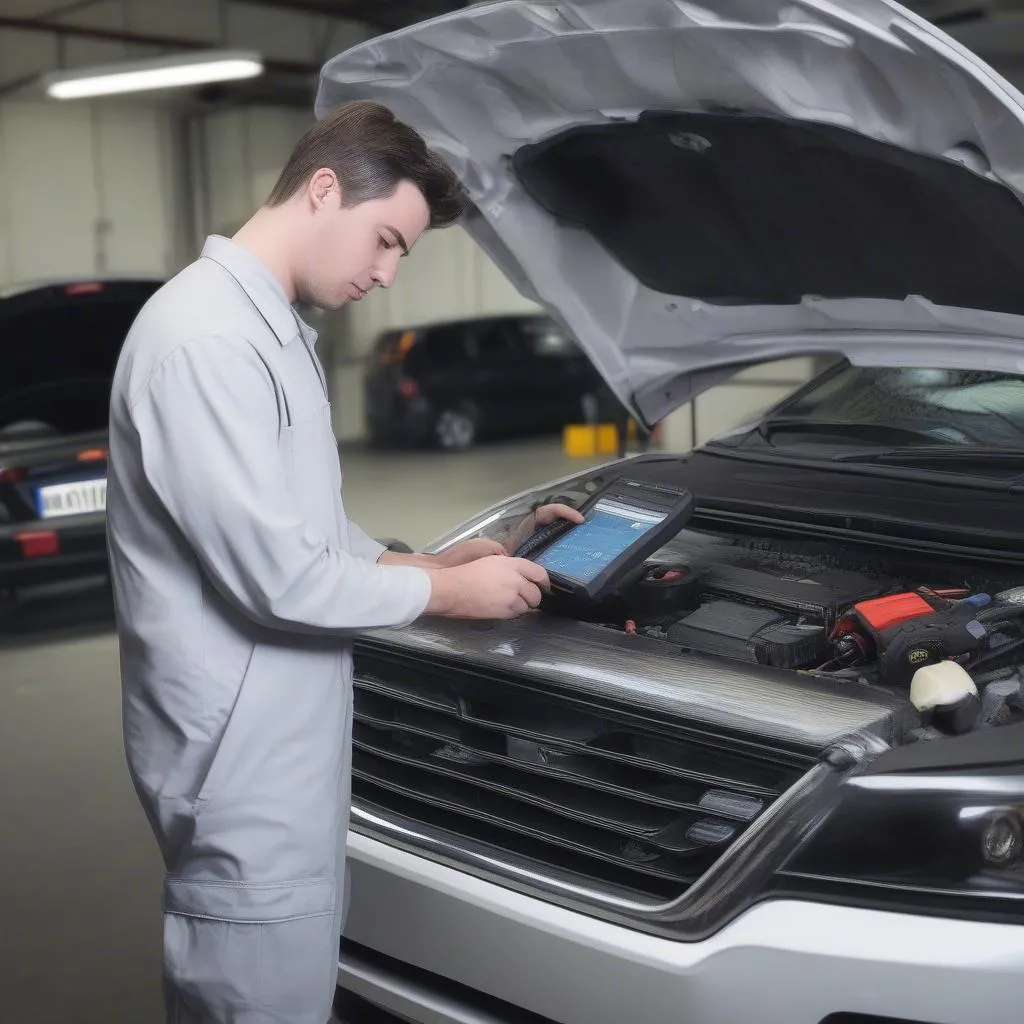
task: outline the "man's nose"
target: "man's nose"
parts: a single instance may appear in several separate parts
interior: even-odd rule
[[[372,275],[373,280],[381,287],[386,289],[391,287],[397,275],[398,263],[398,258],[382,260],[375,269]]]

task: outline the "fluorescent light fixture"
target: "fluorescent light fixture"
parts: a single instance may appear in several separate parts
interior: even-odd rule
[[[54,98],[62,100],[88,98],[135,92],[183,87],[255,77],[264,72],[260,54],[248,51],[209,50],[137,61],[90,67],[52,73],[44,76],[43,83],[47,93]]]

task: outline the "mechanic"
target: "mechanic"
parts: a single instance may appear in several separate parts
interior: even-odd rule
[[[266,202],[231,239],[211,235],[198,259],[163,286],[140,312],[124,344],[112,388],[107,527],[121,654],[124,741],[130,774],[164,857],[164,995],[168,1022],[325,1024],[331,1013],[345,905],[345,849],[350,793],[352,698],[351,630],[409,624],[423,614],[490,619],[515,617],[538,605],[548,577],[536,564],[512,557],[495,541],[475,538],[435,556],[392,554],[346,518],[325,376],[314,348],[316,335],[293,311],[299,301],[334,310],[394,281],[399,262],[426,229],[452,225],[465,209],[466,197],[456,178],[416,133],[378,105],[355,102],[322,119],[300,140]],[[565,506],[546,506],[535,513],[538,523],[579,516]]]

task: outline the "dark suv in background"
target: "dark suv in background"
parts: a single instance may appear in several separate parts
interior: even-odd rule
[[[415,446],[430,445],[453,450],[468,448],[480,437],[511,437],[557,431],[565,425],[618,407],[587,355],[549,317],[541,315],[514,315],[457,320],[388,331],[377,339],[365,380],[366,413],[371,441]]]

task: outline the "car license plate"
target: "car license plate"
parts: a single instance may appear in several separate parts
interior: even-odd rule
[[[105,511],[107,483],[106,478],[100,478],[45,486],[37,489],[38,510],[41,518],[47,519],[71,515],[100,512]]]

